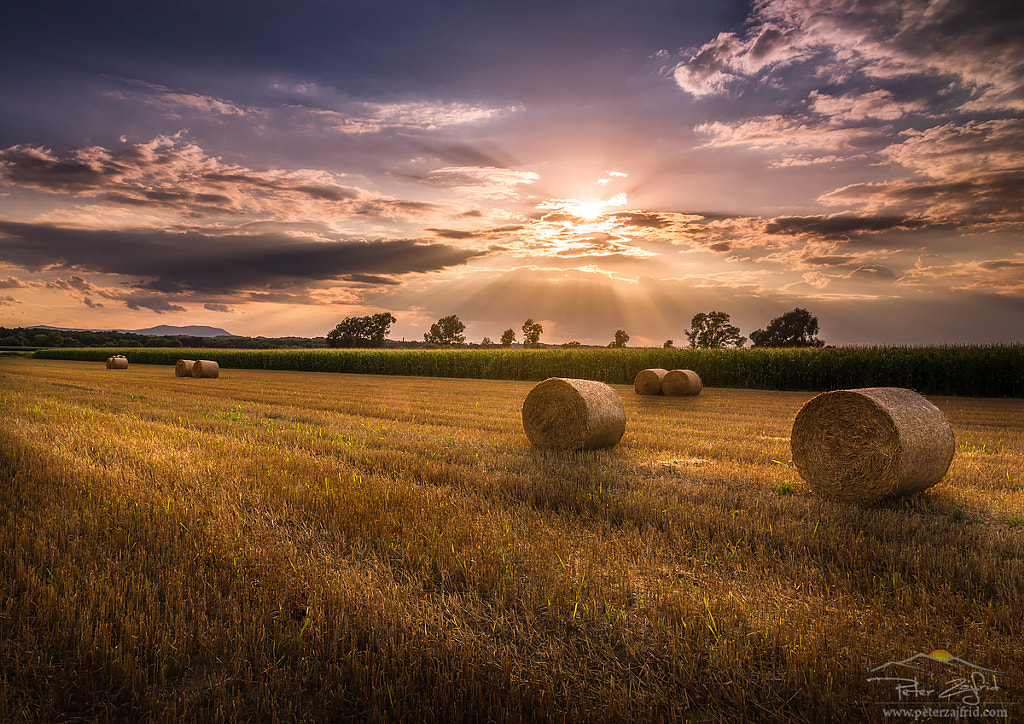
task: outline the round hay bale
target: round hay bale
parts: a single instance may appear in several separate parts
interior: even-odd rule
[[[121,355],[110,357],[108,363],[108,369],[128,369],[128,362],[127,358]]]
[[[955,450],[954,436],[950,425],[940,410],[916,392],[901,388],[864,388],[823,393],[808,401],[797,414],[790,434],[793,459],[799,473],[815,492],[832,499],[869,504],[890,496],[903,495],[923,490],[939,482],[948,470]]]
[[[674,396],[694,396],[700,394],[703,388],[701,380],[697,373],[691,370],[677,370],[668,371],[662,381],[662,387],[664,394]]]
[[[113,358],[114,357],[108,357],[105,362],[106,368],[109,369],[111,368],[111,362]]]
[[[667,371],[659,368],[641,370],[636,376],[634,382],[634,390],[637,395],[659,395],[663,394],[662,383]]]
[[[613,447],[621,440],[625,430],[625,411],[622,401],[609,385],[596,381],[553,377],[538,383],[525,398],[522,410],[523,426],[530,441],[536,448],[562,450],[588,450]]]
[[[178,377],[191,377],[193,372],[193,368],[195,364],[195,360],[178,359],[175,365],[175,375]]]
[[[198,360],[193,363],[192,370],[192,376],[198,378],[217,378],[219,375],[219,367],[218,362],[206,360]]]

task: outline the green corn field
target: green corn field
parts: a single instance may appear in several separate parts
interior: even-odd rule
[[[224,369],[256,369],[531,381],[555,376],[598,380],[612,384],[630,384],[639,371],[646,368],[691,369],[698,373],[706,386],[770,390],[815,391],[876,386],[905,387],[926,394],[980,397],[1024,397],[1024,345],[905,347],[843,347],[820,349],[734,349],[718,350],[642,348],[632,349],[564,349],[320,350],[252,350],[140,348],[44,349],[34,352],[36,358],[102,362],[113,354],[125,354],[133,364],[172,364],[182,358],[214,360]]]

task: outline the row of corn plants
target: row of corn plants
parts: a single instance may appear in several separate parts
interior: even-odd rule
[[[37,350],[35,358],[101,361],[114,354],[125,354],[132,363],[173,365],[180,358],[215,360],[224,368],[266,369],[346,373],[521,380],[540,380],[554,376],[591,379],[629,385],[640,370],[648,368],[691,369],[698,373],[706,386],[777,390],[815,391],[874,386],[894,386],[914,389],[924,394],[984,397],[1024,397],[1024,345],[905,347],[843,347],[819,349],[738,349],[716,350],[642,348],[634,349],[558,349],[338,350],[255,350],[132,348],[58,348]]]

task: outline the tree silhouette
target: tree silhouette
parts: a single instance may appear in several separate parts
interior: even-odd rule
[[[615,332],[614,340],[608,345],[611,348],[624,348],[630,337],[625,330],[620,329]]]
[[[345,319],[326,335],[327,345],[331,347],[382,347],[390,325],[397,321],[395,317],[388,312],[384,312],[375,315],[362,317],[349,317]]]
[[[500,338],[499,342],[501,346],[507,347],[512,345],[516,340],[515,331],[510,328],[505,330]]]
[[[535,322],[532,318],[528,318],[522,326],[524,342],[524,347],[531,347],[538,346],[540,336],[543,332],[543,326]]]
[[[815,336],[818,332],[818,319],[805,308],[797,308],[772,320],[766,329],[753,331],[750,336],[753,347],[822,347],[825,343]]]
[[[722,348],[729,346],[742,347],[747,339],[739,335],[739,328],[730,324],[730,316],[726,313],[713,311],[708,313],[699,313],[691,319],[691,329],[685,332],[692,348]]]
[[[423,335],[425,342],[439,344],[461,344],[465,342],[465,338],[464,334],[465,326],[456,315],[450,315],[440,319],[432,325],[429,331]]]

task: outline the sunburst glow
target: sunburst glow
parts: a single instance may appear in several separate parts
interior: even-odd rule
[[[629,203],[625,192],[620,192],[607,199],[588,199],[584,200],[572,198],[566,199],[551,199],[538,205],[539,209],[572,215],[588,221],[596,220],[611,209],[625,206]]]

